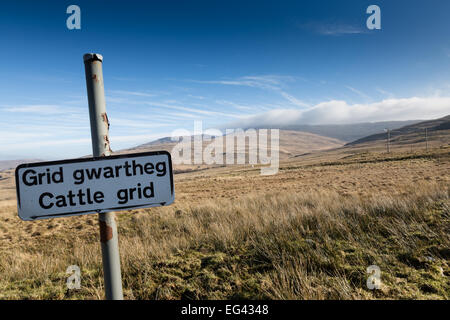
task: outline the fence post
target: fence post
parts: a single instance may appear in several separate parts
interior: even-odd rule
[[[89,105],[89,110],[93,157],[109,156],[111,152],[109,140],[109,123],[106,111],[102,65],[103,58],[100,54],[92,53],[88,53],[83,56],[85,67],[86,82]],[[115,213],[99,213],[100,239],[101,243],[105,289],[106,299],[111,300],[123,300],[120,263],[117,228],[115,221]]]

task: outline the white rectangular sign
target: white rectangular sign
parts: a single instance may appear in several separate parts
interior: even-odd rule
[[[33,220],[104,212],[136,208],[169,205],[174,201],[174,188],[171,158],[169,153],[165,151],[118,155],[106,157],[73,159],[38,163],[22,164],[17,167],[15,172],[18,208],[19,217],[23,220]]]

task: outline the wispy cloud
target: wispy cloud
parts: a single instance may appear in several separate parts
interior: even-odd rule
[[[28,75],[21,76],[22,79],[31,81],[36,82],[43,82],[62,83],[71,83],[74,81],[69,77],[65,77],[50,75],[41,74],[39,75],[30,75],[32,74]]]
[[[280,91],[280,94],[289,101],[293,104],[300,107],[309,107],[309,104],[306,103],[298,99],[287,93],[283,91]]]
[[[156,128],[172,126],[175,124],[171,123],[157,122],[148,120],[146,121],[133,120],[122,118],[115,118],[111,124],[112,125],[120,127],[135,128],[152,128],[152,129]]]
[[[138,91],[111,90],[109,93],[117,96],[111,96],[109,94],[106,98],[108,103],[117,103],[123,105],[131,105],[145,107],[153,107],[153,112],[159,114],[167,114],[168,109],[180,111],[185,113],[170,113],[173,117],[181,118],[199,118],[199,115],[207,117],[215,117],[238,118],[241,116],[230,112],[224,112],[213,110],[205,104],[191,103],[185,103],[182,101],[175,99],[158,100],[140,99],[135,99],[128,97],[130,96],[148,98],[153,98],[159,94],[156,94]],[[205,97],[201,96],[197,96],[187,95],[187,97],[194,98],[197,100],[205,100]],[[194,105],[200,106],[198,108],[191,107]],[[137,111],[138,113],[143,111]]]
[[[286,92],[285,87],[286,83],[293,82],[299,78],[297,77],[290,76],[272,75],[264,75],[260,76],[244,76],[236,79],[216,80],[188,80],[196,83],[215,84],[226,85],[239,86],[243,86],[262,89],[271,91],[276,92],[291,103],[296,106],[304,107],[308,107],[310,105]],[[302,81],[306,81],[305,79],[301,78]]]
[[[239,78],[233,79],[211,80],[186,80],[188,81],[197,83],[214,84],[228,85],[237,86],[244,86],[256,88],[275,90],[278,90],[281,85],[286,81],[291,82],[295,80],[295,77],[290,76],[270,75],[263,75],[259,76],[244,76]]]
[[[21,105],[17,106],[5,106],[0,109],[2,111],[14,113],[41,114],[47,115],[50,114],[73,113],[76,113],[78,110],[75,108],[70,108],[58,105]]]
[[[231,107],[239,110],[246,111],[252,111],[261,110],[263,106],[259,105],[245,105],[241,103],[236,103],[232,101],[224,100],[215,100],[214,102],[217,104]]]
[[[235,118],[239,118],[240,116],[241,115],[231,113],[227,113],[209,110],[206,108],[201,109],[189,107],[187,107],[179,105],[170,104],[153,101],[146,101],[145,104],[150,106],[163,107],[163,108],[177,110],[182,111],[199,114],[209,116],[222,116]]]
[[[145,97],[153,97],[157,96],[157,94],[144,92],[136,91],[115,90],[109,90],[109,93],[113,93],[123,95],[127,95]]]
[[[368,33],[368,30],[362,26],[340,22],[323,22],[317,21],[319,22],[313,22],[298,24],[299,28],[306,29],[313,31],[313,32],[321,35],[330,36],[351,35]]]
[[[66,145],[73,144],[85,144],[89,146],[91,142],[91,138],[82,138],[78,139],[50,139],[46,140],[44,139],[40,139],[38,143],[40,148],[50,146]],[[8,151],[21,150],[21,149],[30,148],[35,148],[37,142],[32,139],[29,139],[28,141],[20,143],[21,144],[13,144],[15,143],[5,144],[5,147],[6,145]]]
[[[336,35],[355,34],[359,34],[366,33],[366,30],[363,29],[359,27],[350,25],[323,25],[318,28],[317,27],[317,32],[323,35]]]
[[[207,99],[203,96],[188,94],[188,97],[201,100]]]
[[[112,76],[111,79],[119,81],[135,81],[138,79],[131,77],[122,77]]]
[[[381,88],[377,87],[376,90],[377,91],[385,96],[389,98],[394,98],[395,96],[394,94]]]
[[[2,130],[1,132],[0,130],[0,142],[1,144],[12,143],[17,143],[17,141],[23,141],[28,140],[28,141],[32,140],[36,138],[36,133],[34,132],[18,132]],[[42,133],[41,132],[40,137],[49,137],[52,135],[47,133]]]
[[[367,100],[371,100],[371,98],[366,94],[365,93],[350,86],[345,86],[346,88],[355,93],[361,97]]]

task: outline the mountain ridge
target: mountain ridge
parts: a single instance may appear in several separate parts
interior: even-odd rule
[[[425,129],[427,129],[428,139],[432,139],[437,136],[432,134],[441,130],[443,134],[448,129],[450,134],[450,115],[440,118],[431,120],[427,120],[390,130],[390,138],[391,142],[401,142],[405,143],[422,142],[426,139],[425,133]],[[351,146],[386,140],[387,136],[387,132],[383,132],[370,135],[345,144],[347,146]]]
[[[376,133],[382,132],[384,128],[396,128],[417,123],[424,120],[407,120],[405,121],[390,121],[368,122],[364,122],[349,124],[335,124],[313,125],[304,124],[273,127],[265,127],[268,129],[275,128],[287,130],[307,132],[338,139],[346,142],[350,142]]]

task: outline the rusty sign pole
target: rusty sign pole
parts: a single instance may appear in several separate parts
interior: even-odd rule
[[[109,140],[109,123],[106,111],[102,65],[103,57],[99,54],[89,53],[84,55],[85,72],[88,98],[93,156],[96,157],[109,156],[111,152]],[[118,236],[114,213],[99,213],[100,238],[101,244],[103,265],[105,288],[106,299],[111,300],[123,300],[120,263],[120,258],[118,244]]]

